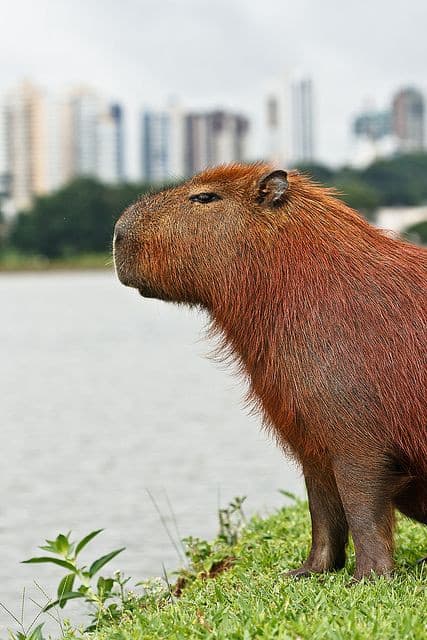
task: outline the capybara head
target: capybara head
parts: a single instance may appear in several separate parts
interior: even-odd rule
[[[250,240],[256,236],[258,245],[261,238],[266,238],[283,223],[283,215],[280,210],[289,186],[287,173],[262,164],[246,165],[230,165],[207,170],[179,186],[143,197],[126,209],[116,225],[114,243],[115,263],[119,279],[124,284],[138,289],[143,296],[210,306],[213,294],[222,295],[232,287],[232,280],[241,269],[249,269],[248,257],[255,254]]]

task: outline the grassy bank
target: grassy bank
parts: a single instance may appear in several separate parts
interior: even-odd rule
[[[74,270],[101,269],[112,268],[112,259],[111,254],[105,253],[94,253],[74,255],[64,258],[49,259],[45,257],[36,255],[28,255],[15,252],[4,252],[0,254],[0,272],[52,271],[57,270]]]
[[[306,504],[300,503],[295,506],[286,508],[266,519],[253,518],[236,544],[230,546],[220,539],[211,545],[198,541],[189,541],[194,568],[182,572],[177,584],[170,584],[168,588],[148,587],[145,597],[129,599],[119,623],[107,623],[95,633],[96,640],[123,640],[201,638],[232,640],[268,639],[279,638],[320,640],[331,639],[427,639],[427,565],[416,565],[416,560],[427,552],[427,529],[401,517],[398,524],[396,559],[397,569],[393,579],[378,579],[357,584],[350,583],[355,557],[351,548],[346,569],[340,572],[298,581],[284,578],[281,573],[302,563],[309,544],[309,521]]]

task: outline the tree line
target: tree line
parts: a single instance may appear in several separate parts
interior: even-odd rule
[[[26,254],[43,256],[49,259],[70,257],[85,253],[106,253],[110,251],[113,226],[121,211],[139,196],[151,190],[148,184],[125,184],[114,186],[107,186],[91,178],[79,178],[50,195],[37,197],[31,210],[18,213],[8,225],[2,224],[3,231],[0,250],[7,251],[13,250]],[[363,170],[346,167],[335,170],[319,164],[297,167],[317,181],[337,189],[341,198],[373,221],[376,208],[383,206],[409,206],[427,203],[427,154],[419,153],[377,161]],[[415,231],[427,244],[427,221],[407,231]]]

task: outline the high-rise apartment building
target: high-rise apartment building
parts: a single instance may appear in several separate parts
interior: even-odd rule
[[[6,97],[3,113],[3,141],[4,147],[2,153],[3,163],[8,166],[4,172],[10,176],[10,196],[16,209],[25,209],[29,207],[34,196],[46,192],[47,188],[46,173],[46,140],[45,117],[43,98],[41,91],[30,83],[24,82]]]
[[[97,94],[88,88],[79,88],[72,92],[67,102],[68,115],[66,125],[66,150],[68,170],[67,171],[69,178],[76,176],[96,176],[98,164],[98,124],[101,107]]]
[[[162,112],[146,111],[142,115],[141,131],[142,177],[145,182],[151,182],[156,183],[165,182],[171,179],[170,164],[170,148],[169,143],[170,119],[169,115],[166,111]]]
[[[122,108],[119,104],[115,104],[97,117],[96,130],[96,176],[103,182],[111,184],[119,182],[124,180],[123,134]]]
[[[392,112],[393,130],[398,142],[399,151],[406,152],[410,152],[419,151],[425,148],[425,107],[423,95],[416,88],[406,88],[401,90],[394,96],[392,106]]]
[[[124,180],[124,145],[123,112],[122,108],[118,103],[107,106],[91,88],[79,88],[71,93],[67,100],[65,122],[65,152],[68,180],[78,176],[86,176],[95,177],[106,183],[116,183]]]
[[[0,104],[0,206],[3,200],[10,197],[11,184],[11,180],[9,156],[10,145],[9,140],[9,128],[8,119],[9,119],[7,107],[5,102],[1,101]]]
[[[115,161],[116,181],[124,181],[126,176],[125,161],[125,145],[124,122],[124,115],[122,105],[115,103],[110,106],[110,113],[113,124],[115,144]]]
[[[293,81],[291,89],[292,101],[291,107],[292,117],[292,163],[297,164],[312,163],[315,157],[314,140],[314,125],[313,120],[314,116],[313,99],[313,88],[311,79],[307,78],[304,78]]]
[[[191,113],[186,115],[184,132],[185,142],[185,174],[188,176],[203,170],[207,167],[223,163],[240,162],[246,158],[246,141],[249,128],[249,121],[244,116],[222,110],[217,110],[212,112],[202,113]]]
[[[272,82],[265,101],[265,121],[266,125],[265,158],[276,166],[289,166],[313,162],[315,158],[314,103],[314,93],[312,80],[307,77],[299,77],[282,74]]]
[[[244,161],[246,154],[246,136],[249,129],[249,122],[244,116],[224,111],[215,111],[208,115],[212,121],[212,128],[213,142],[212,147],[214,164],[219,164]]]
[[[266,159],[274,165],[278,166],[282,164],[284,151],[282,141],[281,121],[282,117],[280,106],[280,101],[277,95],[272,93],[267,96],[266,105],[266,129],[267,135],[265,155]]]
[[[241,161],[245,158],[245,144],[249,121],[243,116],[220,110],[210,112],[192,113],[184,113],[176,107],[161,112],[145,111],[142,116],[142,136],[141,140],[142,174],[144,181],[159,183],[190,176],[210,166],[217,164]]]

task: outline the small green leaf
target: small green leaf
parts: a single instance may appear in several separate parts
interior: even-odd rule
[[[50,603],[43,608],[43,612],[46,612],[65,601],[65,602],[71,599],[80,598],[85,598],[85,595],[79,592],[67,592],[69,593],[64,593],[61,598],[54,601]]]
[[[103,578],[102,576],[98,579],[97,586],[97,594],[99,599],[103,602],[108,599],[111,595],[112,590],[114,585],[114,580],[111,578]]]
[[[43,640],[42,628],[44,623],[41,623],[41,624],[34,628],[30,635],[28,636],[26,640]]]
[[[53,563],[63,567],[69,570],[74,573],[77,573],[78,571],[76,567],[68,561],[50,557],[35,557],[21,562],[24,563]]]
[[[46,541],[47,545],[40,546],[39,548],[43,550],[50,551],[48,552],[56,553],[56,540],[50,540],[46,539]]]
[[[73,573],[65,575],[59,584],[57,592],[59,603],[59,605],[62,609],[65,605],[67,601],[63,599],[63,594],[71,592],[73,588],[74,582],[76,575]]]
[[[90,567],[88,574],[92,577],[106,564],[112,559],[120,553],[125,550],[125,547],[116,550],[111,552],[101,557],[94,562]]]
[[[104,530],[103,529],[101,529],[93,531],[86,536],[78,543],[76,547],[75,553],[76,557],[84,547],[96,536]]]

